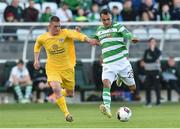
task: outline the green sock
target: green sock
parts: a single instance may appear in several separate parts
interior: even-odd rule
[[[103,101],[105,106],[110,109],[111,99],[111,97],[110,88],[103,88]]]
[[[18,97],[18,99],[23,99],[23,95],[21,89],[19,85],[16,85],[14,88],[15,91]]]
[[[30,85],[26,87],[25,94],[25,98],[28,99],[29,99],[32,91],[32,86]]]

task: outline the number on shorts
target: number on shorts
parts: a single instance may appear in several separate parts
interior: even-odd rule
[[[128,78],[134,78],[133,70],[130,70],[128,73]]]

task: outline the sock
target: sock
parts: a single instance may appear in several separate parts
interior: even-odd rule
[[[111,99],[110,88],[103,88],[103,101],[105,106],[110,109]]]
[[[65,89],[61,89],[61,93],[65,98],[67,95],[66,90]]]
[[[19,100],[22,99],[23,99],[23,95],[21,89],[19,85],[16,85],[14,88],[15,92],[17,95]]]
[[[69,112],[67,108],[66,101],[64,96],[62,96],[56,100],[56,102],[61,110],[64,114],[66,116],[68,113],[69,115]]]
[[[32,86],[30,85],[26,87],[25,96],[26,99],[29,99],[32,91]]]

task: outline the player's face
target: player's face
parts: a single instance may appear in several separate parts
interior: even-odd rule
[[[52,35],[57,35],[59,33],[60,29],[60,22],[51,22],[49,26],[49,30]]]
[[[106,14],[108,15],[102,14],[101,15],[101,20],[104,26],[106,27],[110,27],[112,23],[112,21],[111,14]]]

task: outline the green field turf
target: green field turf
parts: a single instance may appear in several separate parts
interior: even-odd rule
[[[74,104],[68,105],[70,110],[74,117],[75,121],[72,123],[67,123],[64,119],[63,115],[55,104],[25,104],[27,105],[18,104],[0,105],[0,127],[17,127],[15,128],[21,127],[28,128],[32,127],[33,128],[37,127],[48,128],[55,128],[53,127],[62,128],[100,128],[138,128],[140,127],[145,128],[149,128],[153,127],[158,128],[162,127],[163,128],[169,128],[173,127],[175,128],[180,127],[180,103],[166,103],[159,106],[154,106],[150,108],[145,107],[143,104],[133,103],[124,103],[118,102],[120,103],[113,103],[112,108],[113,118],[109,119],[102,115],[99,111],[99,104]],[[121,122],[116,119],[115,114],[116,110],[123,105],[127,106],[132,109],[132,118],[127,122]]]

